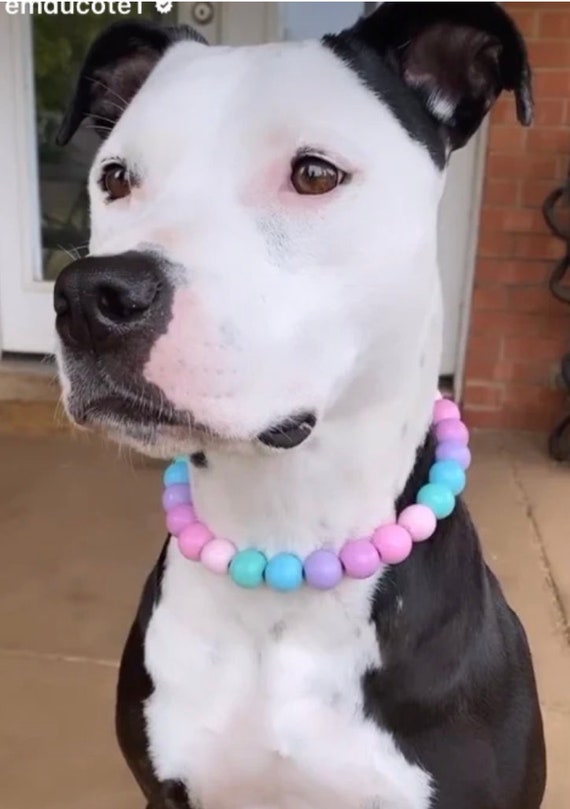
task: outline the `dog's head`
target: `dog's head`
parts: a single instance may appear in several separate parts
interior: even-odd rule
[[[119,23],[103,33],[89,51],[59,136],[62,143],[69,141],[84,118],[90,118],[104,137],[90,174],[91,228],[90,255],[62,271],[55,288],[60,367],[67,410],[78,423],[99,428],[152,454],[193,451],[212,440],[247,446],[294,447],[322,420],[390,394],[418,369],[425,339],[439,354],[439,284],[436,260],[436,219],[447,161],[451,152],[466,143],[502,90],[514,91],[519,122],[529,124],[532,112],[529,71],[524,45],[512,22],[498,5],[473,3],[385,3],[349,30],[314,41],[241,48],[209,47],[189,28],[163,29],[137,22]]]

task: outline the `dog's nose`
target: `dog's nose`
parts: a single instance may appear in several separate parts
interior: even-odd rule
[[[56,282],[54,292],[54,303],[57,331],[63,341],[77,348],[102,349],[144,327],[152,318],[152,311],[158,307],[161,288],[161,271],[157,260],[153,255],[132,251],[112,256],[94,256],[76,260],[61,272]]]

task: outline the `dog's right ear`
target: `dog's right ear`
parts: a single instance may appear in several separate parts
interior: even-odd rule
[[[145,21],[121,21],[110,26],[102,32],[89,49],[80,73],[72,99],[66,112],[56,139],[59,146],[67,144],[85,118],[91,118],[99,134],[103,137],[111,130],[165,51],[175,42],[188,39],[207,44],[201,35],[188,26],[162,27]]]

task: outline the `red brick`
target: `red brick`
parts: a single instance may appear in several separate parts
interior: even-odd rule
[[[475,407],[489,409],[498,409],[502,403],[503,399],[503,385],[496,383],[475,382],[467,381],[464,391],[464,403],[470,407]]]
[[[497,230],[505,232],[535,232],[547,234],[548,230],[541,211],[533,210],[529,208],[518,208],[513,207],[498,209],[487,207],[482,211],[481,218],[481,227],[490,230]]]
[[[521,191],[521,201],[523,206],[537,207],[542,205],[543,201],[552,190],[561,182],[556,180],[532,179],[523,179]]]
[[[570,71],[560,70],[543,70],[535,73],[533,80],[534,91],[536,98],[557,98],[566,97],[570,90]]]
[[[519,126],[502,124],[496,124],[491,127],[488,144],[488,148],[495,152],[519,153],[524,151],[526,143],[527,130]]]
[[[479,237],[478,253],[482,256],[491,257],[512,256],[515,248],[515,235],[508,233],[504,233],[493,231],[486,231],[482,230]]]
[[[541,11],[538,22],[538,35],[542,37],[553,38],[561,38],[570,37],[570,17],[567,12],[563,8],[557,11]]]
[[[522,284],[540,284],[546,282],[551,266],[550,262],[530,261],[523,261],[515,259],[495,259],[481,257],[477,262],[475,276],[477,283],[493,283],[509,285]]]
[[[514,206],[518,204],[520,195],[520,181],[513,179],[499,179],[489,176],[486,180],[484,185],[483,198],[486,205],[503,205]]]
[[[509,296],[510,304],[515,311],[532,313],[535,312],[540,312],[546,315],[552,312],[567,312],[568,306],[554,298],[546,285],[542,286],[513,287],[509,292]],[[570,318],[569,316],[568,327],[568,332],[570,336]]]
[[[512,255],[522,258],[535,259],[558,259],[563,253],[564,247],[562,242],[553,236],[536,233],[521,233],[514,236],[515,244]],[[497,234],[491,235],[506,237],[511,234]]]
[[[559,341],[544,337],[539,337],[516,335],[518,336],[506,336],[503,343],[504,355],[505,360],[526,361],[534,360],[553,361],[560,356],[560,346]]]
[[[560,39],[552,41],[543,39],[528,43],[528,49],[529,57],[533,70],[544,68],[566,68],[570,67],[570,41],[564,39]]]
[[[501,360],[494,369],[497,380],[507,383],[518,382],[544,386],[549,384],[552,374],[552,367],[553,363],[546,362],[542,359],[540,360],[528,360],[524,361],[506,360]]]
[[[493,176],[497,178],[515,178],[552,179],[557,177],[557,162],[555,156],[516,155],[500,154],[489,153],[486,170]]]
[[[533,125],[536,126],[555,126],[560,125],[566,122],[566,102],[565,98],[546,99],[541,98],[536,100]]]
[[[473,291],[473,310],[497,310],[504,311],[507,307],[509,302],[509,298],[505,287],[496,285],[492,286],[476,286]]]
[[[550,128],[538,127],[528,132],[528,148],[530,152],[534,154],[545,153],[552,154],[553,152],[564,153],[565,156],[570,154],[570,129],[565,127],[557,128]]]
[[[544,316],[540,313],[534,313],[488,310],[478,310],[472,312],[471,321],[472,336],[469,341],[469,348],[473,339],[485,338],[494,340],[494,346],[502,346],[503,337],[516,335],[531,336],[539,336],[544,335]],[[495,357],[501,356],[500,348],[496,348]],[[482,346],[477,346],[476,351],[483,351]]]

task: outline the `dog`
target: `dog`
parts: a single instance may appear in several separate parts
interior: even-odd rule
[[[434,459],[432,420],[442,344],[442,302],[436,255],[436,216],[450,156],[473,136],[501,91],[513,93],[519,123],[529,126],[532,116],[531,76],[523,40],[506,12],[495,3],[384,3],[348,30],[313,41],[235,48],[208,46],[194,30],[133,21],[117,23],[104,31],[89,49],[58,137],[64,145],[89,118],[103,139],[90,171],[91,230],[90,253],[63,270],[55,286],[57,353],[65,407],[72,421],[156,458],[189,455],[195,511],[216,536],[270,555],[289,550],[303,558],[324,544],[337,550],[347,538],[365,537],[414,502]],[[459,498],[454,511],[401,564],[385,565],[370,579],[347,579],[326,592],[304,586],[286,595],[263,585],[252,591],[187,559],[170,536],[148,580],[121,660],[115,722],[120,747],[150,809],[539,809],[545,788],[545,748],[535,677],[525,633],[486,564],[467,510]]]

